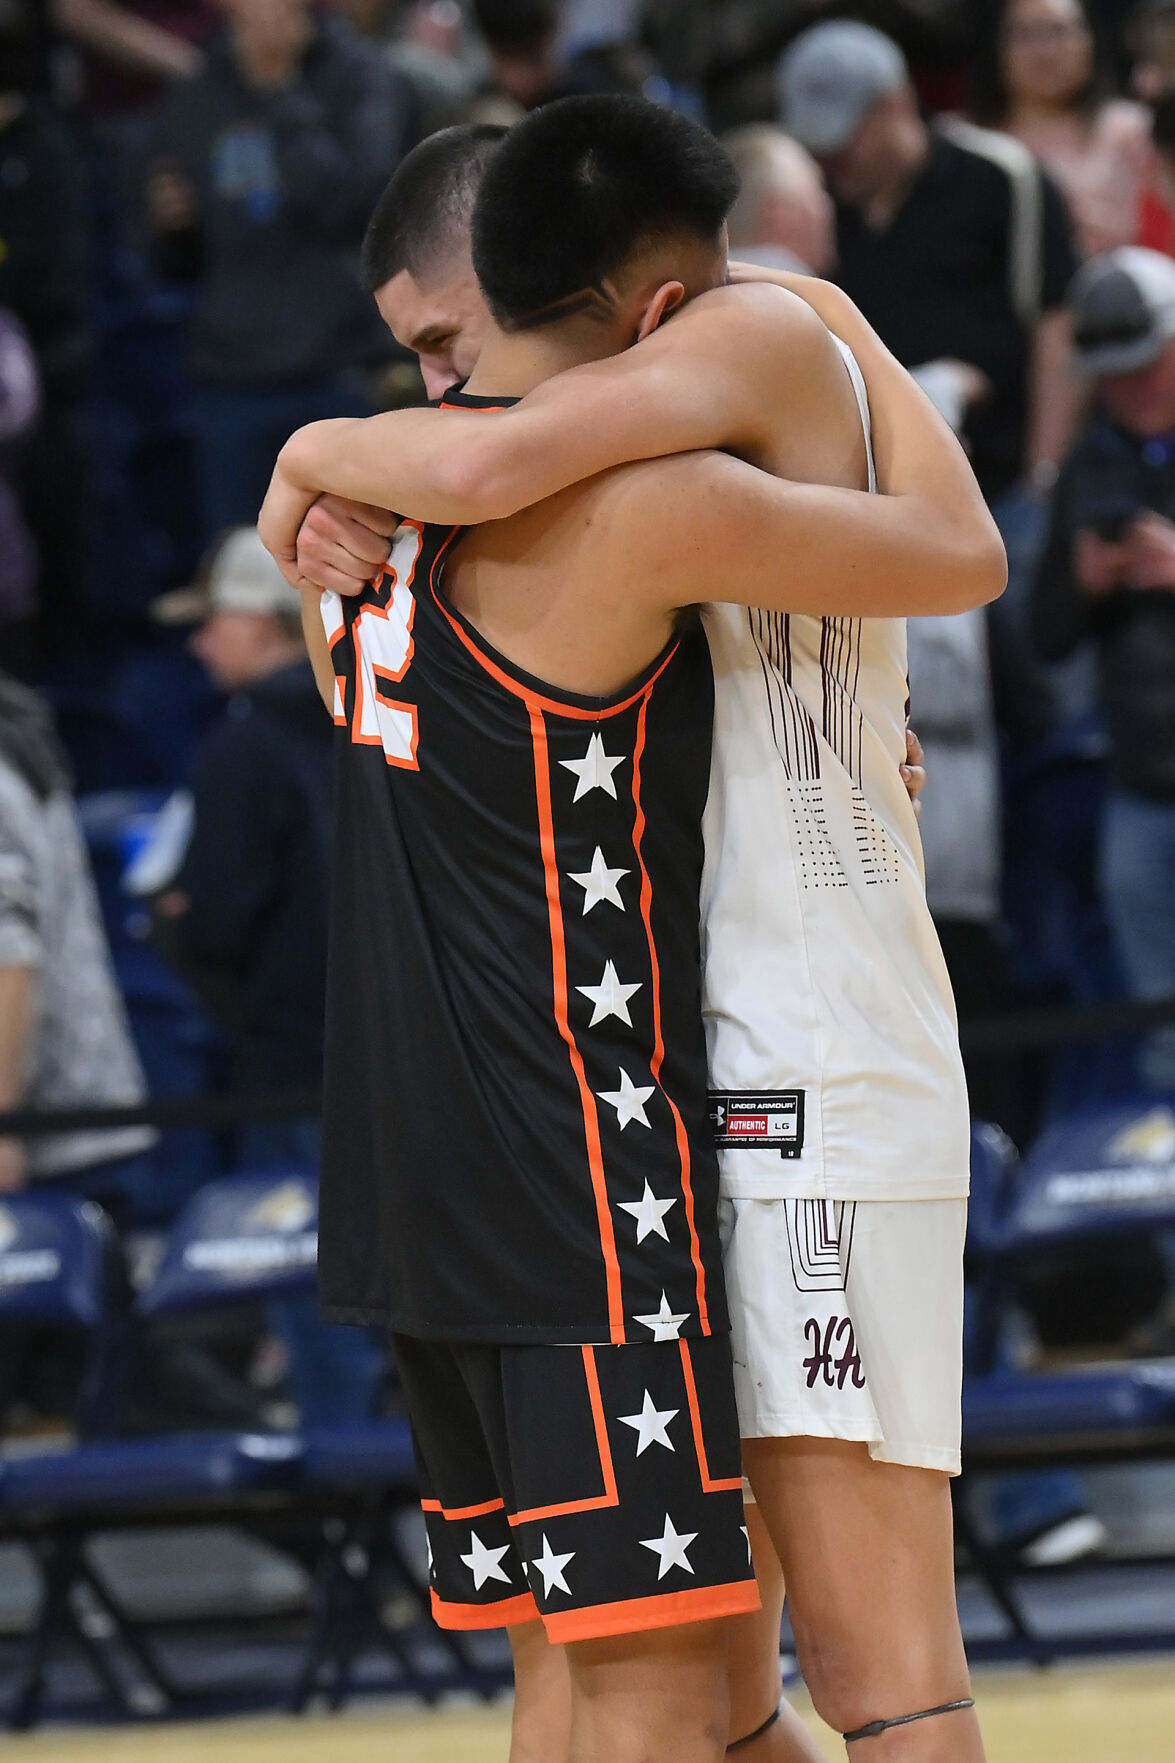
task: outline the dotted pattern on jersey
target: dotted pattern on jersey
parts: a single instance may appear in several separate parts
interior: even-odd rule
[[[819,779],[809,783],[799,783],[789,780],[787,787],[791,807],[802,885],[807,890],[848,887],[849,883],[836,847],[829,833],[823,783]]]
[[[854,788],[852,806],[854,833],[866,885],[897,885],[901,875],[900,857],[896,845],[865,799],[859,788]]]

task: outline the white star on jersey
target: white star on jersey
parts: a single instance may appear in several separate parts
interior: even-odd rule
[[[664,1532],[660,1538],[640,1540],[640,1545],[659,1555],[658,1581],[663,1579],[671,1567],[678,1566],[693,1575],[694,1570],[687,1557],[687,1550],[699,1533],[677,1533],[668,1514],[666,1514]]]
[[[509,1543],[494,1550],[483,1544],[476,1532],[471,1530],[471,1552],[460,1557],[461,1561],[468,1566],[473,1576],[476,1590],[480,1590],[486,1580],[494,1579],[510,1584],[510,1576],[500,1565],[502,1557],[509,1551]]]
[[[618,889],[618,881],[631,871],[621,868],[611,869],[607,866],[601,848],[596,846],[589,872],[568,873],[568,878],[584,888],[583,916],[587,915],[600,901],[607,901],[624,912],[625,908]]]
[[[676,1198],[658,1200],[653,1194],[646,1178],[642,1198],[636,1202],[619,1203],[617,1208],[629,1212],[637,1222],[637,1245],[641,1243],[651,1234],[655,1234],[668,1241],[668,1235],[663,1222],[665,1214],[677,1203]]]
[[[554,1587],[570,1595],[570,1589],[565,1580],[563,1570],[575,1557],[575,1551],[559,1555],[552,1551],[545,1532],[542,1538],[543,1550],[541,1555],[531,1562],[530,1566],[542,1574],[544,1582],[544,1596],[549,1597]]]
[[[620,1089],[612,1092],[596,1092],[598,1097],[616,1109],[618,1126],[622,1130],[634,1119],[647,1128],[652,1128],[644,1109],[644,1103],[654,1095],[655,1086],[636,1087],[624,1069],[620,1067]]]
[[[674,1453],[675,1449],[667,1434],[667,1426],[680,1410],[658,1411],[647,1388],[644,1392],[642,1408],[639,1414],[619,1418],[620,1422],[633,1428],[638,1434],[636,1454],[639,1458],[651,1443],[658,1443]]]
[[[615,800],[617,795],[613,774],[616,768],[625,762],[624,756],[612,758],[606,754],[601,736],[597,731],[591,737],[584,759],[559,761],[562,767],[574,773],[577,780],[573,803],[577,802],[585,795],[597,788],[602,789]]]
[[[600,983],[596,986],[577,986],[576,989],[593,1003],[595,1009],[588,1027],[593,1027],[610,1016],[616,1017],[631,1027],[632,1023],[628,1008],[628,1000],[641,989],[641,982],[625,984],[619,980],[614,963],[610,960],[606,962]]]
[[[634,1316],[634,1320],[652,1329],[654,1342],[679,1338],[680,1325],[687,1319],[688,1313],[674,1314],[670,1312],[666,1294],[663,1289],[661,1296],[661,1305],[658,1313]]]

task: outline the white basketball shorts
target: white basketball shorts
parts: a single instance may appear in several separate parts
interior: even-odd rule
[[[740,1429],[743,1437],[811,1436],[863,1441],[877,1460],[958,1473],[960,1464],[963,1282],[962,1259],[967,1203],[962,1199],[849,1202],[808,1199],[725,1199],[720,1204]]]

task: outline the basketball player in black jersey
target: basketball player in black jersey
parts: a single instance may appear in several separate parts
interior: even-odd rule
[[[778,504],[768,494],[764,500],[763,484],[752,485],[746,472],[731,479],[721,475],[727,466],[741,473],[730,461],[685,461],[653,468],[636,468],[632,473],[616,474],[612,479],[583,492],[564,507],[511,523],[491,541],[478,536],[464,541],[453,553],[453,562],[444,578],[460,603],[463,576],[468,582],[474,626],[515,660],[523,660],[529,671],[569,679],[573,687],[587,682],[585,649],[593,650],[605,676],[629,683],[640,649],[649,647],[649,635],[691,581],[699,597],[713,597],[715,571],[721,564],[714,557],[681,557],[681,533],[674,533],[676,548],[668,544],[669,527],[660,525],[670,507],[684,524],[699,513],[687,500],[696,494],[703,512],[706,499],[712,499],[716,489],[722,498],[722,515],[736,519],[741,514],[750,534],[740,556],[739,544],[724,546],[727,565],[732,552],[753,578],[757,570],[769,575],[776,554],[774,546],[798,540],[811,549],[789,586],[788,605],[802,605],[806,589],[814,593],[820,577],[821,609],[833,609],[833,577],[839,582],[845,569],[846,551],[853,543],[855,515],[844,501],[814,493],[812,496],[792,494],[785,517],[781,497]],[[346,614],[342,635],[334,647],[342,678],[336,713],[347,721],[354,745],[382,747],[385,762],[409,771],[420,759],[424,702],[420,705],[420,723],[415,713],[415,706],[392,691],[390,682],[399,682],[412,664],[413,641],[417,642],[417,666],[422,666],[421,643],[407,630],[397,631],[397,618],[403,626],[416,605],[396,610],[396,583],[385,582],[365,609],[370,615],[367,629],[373,632],[384,627],[371,649],[378,649],[384,665],[374,659],[365,671],[364,652],[365,636],[361,640],[357,631],[365,612]],[[550,371],[554,363],[564,365],[577,357],[575,333],[564,328],[571,320],[556,323],[536,345],[533,330],[521,332],[530,339],[524,348],[516,340],[512,348],[487,358],[483,372],[505,371],[515,379],[508,390],[525,389],[543,366]],[[578,629],[565,593],[553,595],[543,569],[538,570],[538,600],[533,599],[536,584],[516,596],[516,604],[509,609],[509,593],[502,587],[512,576],[516,578],[524,559],[530,569],[536,556],[545,553],[548,567],[556,569],[561,590],[571,593],[570,578],[576,577],[573,598],[581,610]],[[656,702],[663,718],[673,676],[682,678],[683,645],[665,662],[665,673],[652,676],[636,688],[636,698],[648,706],[647,729],[658,721],[651,708]],[[616,334],[622,339],[634,316],[642,323],[656,314],[656,300],[661,291],[641,285],[641,299],[653,292],[652,302],[624,309],[623,282],[616,284],[621,292],[611,316],[619,322]],[[580,988],[587,996],[599,992],[600,998],[593,1004],[593,1017],[598,1009],[609,1015],[620,993],[635,989],[615,972],[609,977],[609,967],[616,967],[609,961],[598,986]],[[574,771],[578,765],[586,778],[590,774],[588,789],[605,788],[596,776],[616,759],[605,745],[594,751],[591,744],[581,759],[557,762]],[[637,1117],[631,1113],[637,1088],[643,1088],[621,1067],[622,1080],[617,1090],[609,1093],[609,1105],[615,1107],[621,1130]],[[553,701],[560,703],[565,714],[570,700],[549,697],[537,691],[542,703],[527,703],[533,746],[535,746],[535,728],[540,722],[546,731]],[[472,630],[462,626],[453,608],[446,609],[443,594],[433,593],[433,606],[451,621],[451,632],[474,653],[478,644]],[[750,579],[746,584],[746,601],[769,605],[777,592],[767,579]],[[876,576],[879,561],[883,578],[886,563],[884,544],[896,542],[892,533],[887,535],[885,519],[880,523],[880,559],[876,552],[868,554]],[[662,1302],[657,1319],[661,1327],[688,1327],[685,1319]],[[841,522],[839,541],[828,556],[827,529],[820,526],[831,514]],[[652,1188],[629,1208],[635,1217],[641,1206],[655,1209],[666,1204]],[[593,628],[589,636],[581,624],[585,606],[591,620],[608,619],[607,640]],[[397,543],[406,545],[397,572],[410,568],[410,556],[420,535],[404,536]],[[542,1556],[534,1565],[545,1580],[555,1558],[544,1539]],[[435,541],[430,535],[420,539],[419,552],[411,558],[418,572]],[[536,694],[535,682],[514,680],[516,695]],[[618,551],[615,534],[598,534],[601,524],[608,522],[624,536]],[[633,477],[641,479],[639,515],[632,501]],[[601,567],[609,567],[610,587],[604,591],[597,580]],[[679,498],[684,476],[678,467],[691,473],[686,500]],[[675,1100],[689,1139],[688,1123],[685,1122],[683,1090]],[[501,669],[502,662],[482,653],[476,664],[484,670],[487,660]],[[701,1266],[697,1275],[705,1283],[706,1244],[701,1244]],[[968,516],[966,497],[955,511],[966,526]],[[352,906],[352,920],[363,921],[362,903]],[[642,608],[633,608],[632,594],[647,594]],[[594,708],[600,714],[620,714],[620,706]],[[970,530],[977,536],[982,556],[983,529],[973,526]],[[360,974],[348,995],[361,996]],[[591,524],[597,528],[598,545],[589,543]],[[661,576],[672,571],[672,593]],[[646,634],[633,647],[637,626]],[[650,953],[655,953],[656,937],[648,935]],[[599,692],[600,676],[593,674],[593,691]],[[614,602],[612,592],[623,587],[620,602]],[[551,829],[551,841],[558,847],[558,829]],[[564,1339],[580,1338],[564,1326]],[[484,1567],[477,1550],[471,1547],[470,1555]],[[830,395],[835,395],[836,380],[827,381]],[[582,536],[582,522],[589,522],[589,537]],[[602,875],[612,874],[601,855]],[[639,733],[633,744],[645,751]],[[822,579],[820,545],[825,545]],[[348,656],[351,657],[352,675],[348,677]],[[649,623],[648,616],[655,610],[658,617]],[[542,1280],[536,1280],[536,1290],[541,1294]],[[641,836],[646,837],[643,810]],[[608,298],[615,301],[616,293],[608,289]],[[449,867],[442,864],[441,874],[449,874]],[[589,890],[585,879],[585,907]],[[673,1539],[680,1540],[680,1532],[673,1531]],[[625,712],[634,706],[625,700]],[[484,1320],[473,1324],[484,1329]],[[667,1533],[660,1540],[667,1547]],[[615,1332],[616,1316],[610,1316]],[[533,663],[542,658],[541,669]],[[696,1313],[701,1324],[701,1306]],[[467,1502],[463,1512],[476,1502]],[[636,1224],[639,1238],[642,1224]],[[598,330],[593,341],[599,344]]]

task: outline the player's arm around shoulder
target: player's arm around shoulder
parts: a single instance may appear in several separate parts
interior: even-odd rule
[[[978,549],[948,521],[931,521],[917,499],[778,479],[722,452],[699,452],[631,467],[616,474],[608,496],[612,532],[623,536],[626,576],[634,591],[664,607],[723,601],[815,616],[902,617],[961,610],[997,598],[1007,577],[1002,545]]]
[[[396,433],[395,506],[417,517],[467,525],[505,517],[619,465],[702,448],[725,448],[743,457],[761,458],[770,448],[782,399],[798,413],[840,393],[843,372],[831,338],[805,302],[777,287],[723,288],[701,296],[630,349],[553,376],[508,410],[478,414],[414,412],[411,435],[403,412],[384,419],[383,442]],[[373,492],[370,478],[351,485]],[[384,447],[384,467],[394,456]]]

